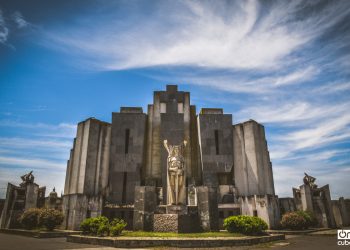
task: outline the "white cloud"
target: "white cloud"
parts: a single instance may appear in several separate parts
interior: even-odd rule
[[[4,45],[12,49],[16,48],[11,44],[9,42],[10,33],[13,34],[16,29],[22,29],[27,27],[31,24],[25,20],[23,16],[19,11],[15,11],[12,15],[9,16],[6,12],[6,16],[0,7],[0,44]]]
[[[19,11],[15,11],[12,15],[12,18],[15,23],[16,23],[17,27],[21,29],[22,28],[24,28],[28,26],[29,24],[23,17],[23,16]]]
[[[303,149],[308,148],[314,148],[322,146],[331,143],[339,141],[350,138],[350,130],[349,126],[350,122],[350,115],[345,114],[339,117],[335,120],[330,119],[318,124],[313,125],[309,128],[304,129],[289,133],[280,137],[280,141],[290,144],[289,147],[291,151]]]
[[[6,127],[19,128],[26,129],[37,130],[37,132],[32,132],[32,134],[39,136],[46,137],[67,138],[74,138],[76,131],[77,126],[76,124],[64,123],[57,124],[37,123],[29,123],[17,121],[9,120],[0,120],[0,127]]]
[[[344,93],[344,91],[350,91],[350,81],[348,82],[333,82],[326,84],[323,85],[318,88],[314,89],[313,93],[314,92],[316,94],[325,94],[327,95],[337,93]]]
[[[9,129],[12,131],[17,131],[15,137],[6,136],[0,137],[0,193],[0,197],[4,197],[7,182],[12,182],[16,184],[20,181],[19,177],[30,170],[34,170],[34,174],[36,178],[36,182],[41,186],[46,185],[50,190],[55,186],[58,191],[63,189],[66,164],[69,157],[70,150],[73,144],[73,140],[76,130],[76,125],[65,123],[56,124],[38,123],[27,123],[18,121],[2,120],[0,126],[2,130]],[[22,133],[25,137],[17,136]],[[7,177],[2,179],[1,176]]]
[[[322,120],[329,120],[329,122],[336,120],[350,109],[350,102],[338,103],[333,104],[329,103],[325,103],[321,104],[304,101],[293,101],[285,103],[283,99],[281,102],[270,101],[269,103],[255,103],[254,105],[250,105],[246,108],[241,110],[237,115],[242,120],[254,119],[260,122],[270,124],[274,123],[276,124],[280,123],[286,126],[300,126],[301,122],[308,124],[316,124]]]
[[[230,1],[228,5],[223,2],[206,2],[185,1],[173,3],[158,4],[148,18],[140,19],[135,18],[125,19],[121,26],[118,16],[109,20],[102,18],[85,23],[83,27],[66,27],[47,32],[46,45],[64,49],[69,53],[73,52],[86,59],[90,67],[92,58],[95,63],[96,68],[103,70],[117,70],[133,68],[175,65],[222,69],[251,69],[266,70],[277,69],[285,65],[298,62],[298,58],[291,54],[309,43],[335,24],[350,12],[346,2],[333,2],[325,5],[323,9],[301,16],[300,12],[305,8],[313,8],[314,3],[306,1],[287,1],[275,2],[267,7],[261,5],[259,1]],[[288,83],[303,76],[296,74],[287,79],[282,79],[278,84]]]
[[[33,139],[14,137],[0,137],[0,147],[13,148],[19,149],[23,148],[32,149],[36,149],[40,148],[42,150],[65,150],[69,149],[72,145],[72,141],[66,141],[68,140],[63,141],[59,140],[50,140],[38,138]]]
[[[20,166],[23,168],[33,168],[45,170],[53,170],[51,169],[58,170],[65,170],[66,166],[66,164],[61,162],[57,162],[41,159],[24,158],[12,157],[4,157],[0,156],[0,165],[11,165]]]
[[[291,73],[283,77],[280,77],[274,80],[273,81],[275,85],[286,85],[298,83],[301,83],[312,79],[319,71],[314,68],[315,67],[310,66],[305,69],[302,69]]]
[[[3,14],[2,10],[0,8],[0,43],[4,44],[7,41],[9,33],[9,29],[6,26],[5,20]]]

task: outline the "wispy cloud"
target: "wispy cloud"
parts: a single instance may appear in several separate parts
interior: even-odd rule
[[[16,11],[11,14],[6,13],[8,15],[5,15],[5,12],[0,8],[0,44],[7,46],[13,49],[14,49],[14,46],[8,42],[11,33],[17,29],[22,29],[27,27],[31,24],[25,20],[22,14],[18,11]]]
[[[62,29],[47,33],[46,37],[52,45],[80,55],[87,55],[86,59],[95,59],[96,67],[105,70],[118,70],[132,68],[176,65],[223,69],[251,69],[266,70],[277,69],[282,66],[300,62],[299,58],[293,53],[318,38],[323,32],[336,24],[350,12],[349,3],[342,1],[323,3],[316,1],[279,1],[264,5],[259,1],[202,2],[192,1],[183,1],[174,3],[156,4],[150,18],[126,18],[122,24],[115,15],[115,18],[86,21],[83,26]],[[285,80],[280,84],[289,82]]]
[[[29,24],[24,18],[22,14],[18,11],[15,11],[12,15],[12,20],[16,23],[18,28],[24,28],[28,26]]]
[[[238,115],[242,120],[253,119],[253,118],[263,123],[274,124],[279,123],[288,126],[297,126],[309,124],[319,125],[316,123],[327,120],[329,122],[336,120],[346,114],[350,107],[350,102],[344,102],[332,104],[330,103],[315,103],[291,100],[289,103],[274,101],[268,103],[248,105],[248,107],[240,111]]]
[[[0,172],[7,172],[11,169],[10,177],[15,179],[17,173],[17,180],[19,176],[31,170],[34,170],[35,176],[39,176],[43,177],[39,183],[41,185],[47,185],[50,189],[54,187],[63,188],[65,170],[70,151],[76,131],[76,125],[65,123],[56,124],[38,123],[31,123],[9,120],[0,120],[0,128],[4,131],[12,131],[12,133],[8,132],[5,136],[0,136]],[[8,179],[0,179],[0,196],[4,196],[3,188],[6,187]],[[56,174],[60,179],[56,179],[52,182],[45,179],[43,173],[51,177]],[[14,134],[14,136],[9,135]]]
[[[6,26],[5,20],[3,14],[2,10],[0,8],[0,43],[4,44],[7,41],[9,33],[9,29]]]
[[[17,158],[9,157],[1,157],[0,155],[0,165],[8,165],[21,166],[22,168],[26,168],[30,167],[31,168],[48,170],[49,171],[53,169],[57,171],[58,170],[65,170],[66,166],[64,162],[59,163],[41,159],[21,158],[15,157]]]
[[[70,138],[74,138],[76,131],[76,124],[65,123],[61,123],[57,125],[44,123],[33,123],[23,122],[12,120],[7,120],[9,119],[5,120],[0,120],[0,127],[17,128],[19,128],[36,130],[38,131],[33,131],[34,135],[46,137]]]
[[[31,149],[36,148],[36,149],[40,148],[44,150],[59,149],[66,150],[70,148],[72,143],[71,142],[71,141],[52,140],[42,139],[32,139],[13,137],[12,138],[0,137],[0,147],[13,148],[18,148],[16,149],[25,148]]]

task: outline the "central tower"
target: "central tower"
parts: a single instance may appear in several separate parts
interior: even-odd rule
[[[145,177],[145,184],[152,186],[162,187],[163,193],[163,203],[167,205],[167,161],[168,155],[163,145],[164,140],[167,140],[170,145],[180,145],[183,141],[187,141],[187,145],[184,149],[184,159],[186,163],[186,178],[185,182],[194,181],[199,178],[199,167],[197,159],[198,149],[192,145],[197,145],[195,140],[197,139],[196,128],[196,110],[195,106],[190,105],[190,92],[177,91],[177,85],[167,85],[166,91],[155,91],[153,104],[148,105],[147,147]]]

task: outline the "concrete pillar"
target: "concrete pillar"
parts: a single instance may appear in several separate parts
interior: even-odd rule
[[[35,208],[37,207],[38,193],[39,187],[37,184],[31,183],[26,185],[26,191],[25,206],[25,210],[29,209],[30,208]]]
[[[347,211],[345,201],[343,197],[340,197],[339,199],[339,203],[340,211],[343,222],[343,226],[349,226],[350,224],[350,215]]]
[[[157,199],[156,194],[156,188],[153,186],[135,186],[135,194],[134,213],[133,230],[152,231],[153,229],[153,221],[154,213],[157,204],[156,199]]]
[[[301,187],[300,185],[300,191],[302,207],[303,211],[309,211],[313,212],[314,211],[313,208],[312,195],[310,186],[306,185],[302,185]]]
[[[213,187],[203,186],[198,186],[197,189],[198,215],[199,214],[201,228],[205,231],[218,231],[219,229],[219,217],[217,197],[217,189]]]
[[[248,195],[249,184],[248,181],[248,176],[246,164],[245,148],[243,127],[242,124],[238,124],[233,126],[233,133],[234,163],[234,173],[235,187],[237,188],[238,194],[243,196]]]

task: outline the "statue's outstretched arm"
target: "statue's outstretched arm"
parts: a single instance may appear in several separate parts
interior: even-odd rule
[[[170,151],[168,145],[167,140],[164,140],[163,142],[164,146],[166,149],[169,155]]]

